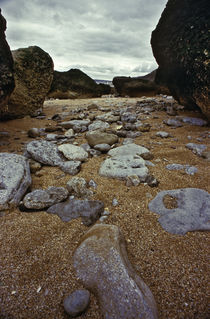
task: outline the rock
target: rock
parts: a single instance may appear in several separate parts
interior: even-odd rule
[[[166,169],[171,170],[179,170],[184,169],[185,166],[181,164],[176,164],[172,163],[174,164],[168,164],[166,167]]]
[[[175,119],[167,119],[169,120],[164,120],[163,123],[169,126],[176,127],[182,127],[183,126],[181,122]]]
[[[169,190],[163,191],[158,194],[149,204],[149,209],[154,212],[160,215],[159,222],[164,229],[168,232],[175,234],[183,235],[189,231],[204,230],[210,230],[210,226],[209,222],[210,216],[210,197],[209,193],[203,190],[194,188],[182,188],[184,189]],[[170,206],[166,207],[164,203],[165,196],[168,196],[173,204],[172,209]]]
[[[79,173],[81,166],[81,162],[79,161],[65,161],[67,162],[60,163],[59,166],[62,171],[70,175],[77,175],[75,174]]]
[[[90,229],[83,237],[74,253],[73,259],[73,263],[77,276],[85,287],[93,292],[98,298],[103,318],[111,319],[123,319],[127,318],[132,319],[158,319],[157,310],[154,298],[149,288],[137,274],[133,268],[127,256],[125,240],[118,227],[113,225],[97,224]]]
[[[151,125],[148,123],[136,123],[136,129],[141,132],[149,132],[151,128]]]
[[[110,85],[99,85],[91,78],[79,69],[71,69],[64,72],[54,71],[53,80],[50,90],[47,97],[60,99],[85,98],[98,97],[104,94],[109,94],[111,90]]]
[[[106,159],[101,165],[99,171],[99,175],[107,177],[121,179],[125,179],[129,176],[133,175],[137,175],[140,181],[144,182],[148,174],[148,169],[145,165],[145,161],[139,156],[125,155],[123,156],[118,156]]]
[[[53,62],[50,56],[44,51],[40,48],[36,46],[32,46],[30,47],[16,50],[12,52],[14,61],[15,88],[9,99],[8,104],[8,111],[4,114],[9,118],[14,118],[23,117],[26,115],[34,115],[43,105],[46,96],[51,84],[53,76]]]
[[[156,133],[156,136],[163,138],[168,138],[169,137],[169,133],[168,132],[160,131]]]
[[[69,180],[67,184],[67,188],[70,193],[74,192],[79,197],[88,197],[94,194],[93,193],[93,192],[87,188],[87,183],[85,179],[80,177],[75,177],[70,180]]]
[[[6,22],[5,18],[1,15],[1,8],[0,10],[0,119],[4,119],[4,113],[6,113],[7,109],[7,105],[9,97],[14,89],[15,85],[14,81],[14,77],[13,60],[9,45],[8,44],[6,40],[5,32],[6,30]]]
[[[41,189],[37,189],[26,195],[23,200],[23,204],[25,208],[39,210],[47,208],[66,199],[68,196],[68,190],[62,187],[56,187],[52,186],[50,187],[49,187],[45,190]]]
[[[198,172],[198,169],[195,167],[194,166],[186,165],[185,168],[185,172],[189,175],[193,175]]]
[[[66,131],[64,135],[66,136],[64,137],[70,138],[74,137],[74,133],[73,129],[70,129]]]
[[[44,140],[40,140],[38,141],[32,141],[30,142],[26,145],[26,149],[30,156],[35,160],[43,164],[53,166],[58,166],[64,162],[64,158],[63,158],[58,150],[57,146],[51,142]]]
[[[104,206],[103,202],[99,201],[87,200],[78,200],[70,199],[70,197],[67,201],[51,206],[47,211],[47,213],[57,214],[61,219],[62,221],[67,222],[73,219],[77,218],[82,217],[82,221],[84,225],[89,226],[97,221],[100,217],[104,210]]]
[[[142,156],[143,154],[150,153],[150,151],[146,148],[133,143],[134,144],[129,144],[117,147],[118,148],[114,148],[109,151],[108,154],[109,155],[113,157],[124,156],[129,155],[136,156]]]
[[[185,172],[189,175],[193,175],[199,170],[196,167],[188,165],[176,164],[168,164],[166,167],[166,169],[171,170],[181,170],[185,169]]]
[[[159,185],[159,181],[152,175],[148,175],[146,178],[145,182],[151,187],[157,187]]]
[[[126,185],[127,187],[134,186],[138,186],[140,183],[139,177],[136,175],[130,175],[132,176],[127,176],[126,181]]]
[[[89,305],[90,301],[90,294],[88,290],[82,289],[80,290],[76,290],[64,299],[64,308],[67,314],[74,318],[80,315],[84,312],[85,312]]]
[[[110,146],[109,144],[98,144],[94,146],[94,150],[95,149],[101,152],[105,153],[109,151],[111,147]]]
[[[90,131],[99,130],[103,131],[111,126],[106,122],[98,120],[94,122],[88,126],[88,130]]]
[[[95,188],[97,188],[97,185],[95,181],[91,179],[89,182],[89,186]]]
[[[31,159],[29,161],[30,169],[31,173],[35,173],[40,170],[42,166],[41,165],[41,164]]]
[[[154,55],[159,66],[156,75],[155,83],[167,85],[174,98],[181,104],[189,108],[200,108],[205,115],[210,119],[210,99],[209,94],[210,80],[209,47],[206,43],[208,36],[207,27],[209,19],[209,2],[206,0],[202,1],[202,5],[198,6],[194,0],[184,0],[181,4],[179,0],[169,0],[156,28],[152,33],[152,37],[151,42]]]
[[[210,151],[206,151],[202,152],[201,156],[208,161],[210,161]]]
[[[29,137],[34,138],[41,136],[40,135],[40,129],[38,128],[32,128],[30,129],[29,129],[27,133]]]
[[[79,127],[79,130],[83,129],[82,128],[82,127],[86,127],[87,129],[87,127],[90,123],[90,120],[88,119],[86,120],[73,120],[62,122],[61,121],[60,126],[66,129],[74,128],[75,127]]]
[[[187,148],[193,151],[193,153],[197,155],[202,156],[202,154],[206,149],[207,148],[206,145],[202,144],[188,143],[187,145],[186,143],[186,148]]]
[[[27,159],[23,156],[15,154],[7,153],[0,153],[0,210],[8,209],[11,207],[17,207],[20,201],[31,184],[31,178],[29,164]]]
[[[108,113],[101,115],[96,116],[96,119],[99,120],[110,123],[114,123],[115,122],[120,121],[120,116],[118,115],[114,115],[113,112],[108,112]]]
[[[121,115],[121,121],[123,122],[127,122],[132,123],[136,122],[137,118],[137,115],[135,113],[127,112],[123,112]]]
[[[200,118],[187,117],[184,117],[180,118],[183,123],[186,123],[191,125],[200,126],[205,126],[207,125],[207,121],[204,120]]]
[[[89,111],[92,110],[98,110],[99,108],[99,106],[97,104],[93,103],[89,105],[88,104],[87,108]]]
[[[99,131],[91,131],[86,133],[86,138],[88,142],[88,144],[92,147],[93,147],[98,144],[107,144],[112,145],[118,142],[118,136],[117,136],[113,134],[108,133]]]
[[[66,158],[70,160],[81,161],[85,161],[88,157],[88,153],[81,147],[75,145],[69,144],[63,144],[58,146],[58,150],[63,153],[63,154]]]

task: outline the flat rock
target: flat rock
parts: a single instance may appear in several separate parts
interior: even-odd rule
[[[169,126],[176,127],[182,127],[183,126],[181,122],[175,119],[167,119],[169,120],[164,120],[163,123]]]
[[[182,188],[184,189],[169,190],[163,191],[157,194],[157,195],[149,204],[149,209],[154,212],[160,215],[159,222],[164,229],[169,233],[183,235],[189,231],[210,230],[210,226],[209,222],[210,216],[210,197],[209,193],[201,189],[191,188]],[[168,197],[173,203],[173,208],[165,206],[164,201]]]
[[[88,154],[82,147],[71,144],[63,144],[58,146],[58,150],[63,153],[63,154],[67,159],[71,160],[80,161],[84,161],[88,158]]]
[[[83,126],[87,127],[90,123],[90,120],[88,119],[86,120],[73,120],[62,122],[60,124],[61,127],[68,129],[75,127],[73,126],[77,126],[81,127]]]
[[[207,125],[207,121],[204,120],[200,118],[187,117],[183,117],[179,119],[184,123],[191,124],[189,125],[201,126],[205,126]]]
[[[185,170],[185,172],[189,175],[195,175],[193,174],[197,173],[198,169],[196,167],[188,165],[176,164],[168,164],[166,167],[166,169],[171,170]]]
[[[169,137],[169,133],[164,131],[160,131],[156,133],[156,136],[163,138],[168,138]]]
[[[202,144],[188,143],[187,145],[186,143],[186,148],[187,148],[193,151],[193,153],[197,155],[202,156],[202,154],[206,149],[207,148],[206,145]]]
[[[108,144],[98,144],[94,146],[94,149],[99,151],[102,152],[108,152],[110,150],[111,146]]]
[[[104,210],[104,206],[103,202],[99,201],[89,200],[76,200],[72,199],[71,201],[70,197],[67,201],[51,206],[47,211],[49,213],[56,214],[60,217],[62,221],[67,222],[73,219],[81,217],[84,225],[88,226],[92,224],[97,221],[100,217]]]
[[[111,112],[108,112],[108,113],[101,115],[96,116],[96,119],[99,120],[106,122],[112,123],[116,122],[120,120],[120,116],[119,115],[115,115]]]
[[[99,130],[104,130],[110,127],[110,125],[106,122],[98,120],[96,121],[95,121],[88,126],[88,130],[90,131]]]
[[[150,153],[150,151],[146,148],[133,143],[125,145],[121,146],[120,146],[116,148],[111,149],[108,153],[108,155],[116,157],[117,156],[125,156],[130,155],[134,156],[137,155],[141,156],[141,155],[146,153]]]
[[[50,207],[51,206],[64,200],[68,197],[68,190],[63,187],[57,187],[51,186],[45,190],[41,189],[37,189],[26,195],[23,200],[24,207],[28,209],[34,209],[38,210]]]
[[[103,132],[96,130],[98,131],[91,131],[86,133],[86,138],[88,142],[88,144],[92,147],[93,147],[98,144],[107,144],[112,145],[118,142],[118,136],[109,133]]]
[[[70,175],[77,175],[75,174],[79,173],[81,166],[81,162],[79,161],[65,161],[67,162],[62,162],[59,166],[62,171]]]
[[[72,317],[76,317],[82,314],[87,308],[90,302],[90,293],[89,291],[84,289],[79,289],[81,290],[76,290],[64,299],[64,308],[66,312],[67,313]]]
[[[17,206],[27,190],[31,183],[31,179],[29,163],[27,159],[23,156],[15,154],[7,153],[0,153],[0,210],[8,209],[8,208]]]
[[[78,197],[87,197],[92,195],[93,193],[92,191],[88,189],[88,185],[85,179],[81,177],[72,177],[67,183],[67,188],[70,193],[74,192]]]
[[[81,240],[79,245],[76,250],[73,257],[73,263],[77,276],[82,282],[85,287],[93,292],[98,298],[103,318],[110,319],[158,319],[156,304],[152,293],[148,287],[138,275],[133,268],[127,256],[125,241],[123,236],[118,227],[113,225],[97,224],[88,231]]]
[[[53,143],[45,140],[41,140],[35,141],[35,140],[30,142],[26,145],[26,149],[30,156],[35,160],[43,164],[53,166],[60,166],[58,165],[65,161],[64,160],[63,156],[61,154],[58,150],[57,146]]]

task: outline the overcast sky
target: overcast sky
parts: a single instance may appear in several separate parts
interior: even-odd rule
[[[111,80],[115,76],[123,75],[128,76],[138,76],[146,74],[155,69],[157,65],[153,56],[150,44],[151,32],[156,26],[163,10],[168,0],[0,0],[0,6],[2,10],[2,15],[7,19],[7,26],[6,37],[11,49],[12,50],[33,45],[37,45],[50,54],[54,62],[55,70],[66,71],[72,68],[78,68],[90,76],[95,79],[104,79]]]

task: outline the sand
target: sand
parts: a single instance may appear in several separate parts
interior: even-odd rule
[[[194,187],[209,191],[208,175],[209,171],[209,162],[187,150],[184,145],[190,142],[200,143],[195,140],[208,132],[208,127],[185,126],[175,129],[165,126],[161,129],[173,135],[178,140],[154,138],[155,133],[160,130],[158,126],[167,118],[166,112],[156,112],[144,122],[150,123],[152,127],[150,131],[137,138],[135,142],[149,148],[154,155],[155,167],[151,167],[150,171],[160,182],[158,187],[152,188],[147,185],[141,184],[136,187],[127,187],[124,181],[105,178],[98,175],[100,164],[104,159],[105,155],[96,158],[92,158],[82,165],[82,169],[77,176],[83,177],[88,181],[92,178],[98,185],[93,198],[104,201],[105,207],[112,213],[105,222],[119,226],[127,241],[127,249],[129,258],[137,272],[150,288],[158,305],[159,319],[209,319],[207,291],[208,287],[208,256],[209,232],[188,232],[185,236],[173,235],[163,230],[158,221],[158,215],[148,210],[148,203],[159,191],[179,188]],[[5,211],[0,218],[1,231],[0,292],[0,319],[67,319],[68,315],[64,313],[63,302],[64,298],[76,289],[83,287],[76,277],[72,264],[72,256],[80,238],[88,228],[82,224],[80,220],[73,220],[67,223],[62,222],[58,216],[50,215],[43,211],[28,213],[17,210]],[[6,139],[10,144],[0,146],[0,152],[14,152],[19,154],[23,153],[25,142],[32,140],[27,135],[27,129],[34,127],[45,127],[56,123],[50,119],[39,120],[35,118],[25,117],[25,118],[0,123],[0,131],[10,131],[10,137]],[[38,177],[32,174],[32,190],[52,186],[65,186],[71,176],[65,175],[59,168],[43,166]],[[96,99],[45,101],[44,111],[49,118],[56,113],[60,113],[65,106],[69,109],[87,105],[93,102],[108,106],[106,98]],[[173,163],[188,164],[198,167],[198,172],[193,176],[188,175],[183,171],[170,171],[165,169],[165,165]],[[91,294],[91,302],[87,312],[78,318],[101,319],[100,309],[96,298]],[[125,105],[133,105],[140,99],[130,98],[109,99],[112,104],[121,102]],[[180,110],[179,115],[202,117],[200,114]],[[119,205],[115,207],[111,206],[113,198],[117,198]],[[76,140],[80,144],[85,141],[82,136]],[[206,137],[202,142],[207,145],[209,141]],[[188,139],[189,134],[193,139]]]

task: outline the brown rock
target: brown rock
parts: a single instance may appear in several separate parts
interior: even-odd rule
[[[77,276],[82,282],[85,287],[93,292],[98,297],[103,317],[109,319],[153,319],[157,318],[157,311],[154,298],[150,290],[140,277],[136,273],[128,259],[124,237],[121,233],[118,227],[113,225],[97,224],[90,229],[83,237],[73,256],[73,261]]]
[[[6,40],[5,34],[6,26],[6,22],[5,18],[1,15],[1,8],[0,10],[0,119],[3,119],[4,115],[5,110],[6,112],[8,99],[13,90],[15,85],[14,84],[13,60],[11,52],[8,44]]]
[[[167,85],[173,96],[178,102],[190,109],[195,109],[199,107],[209,120],[210,118],[210,97],[209,93],[210,83],[210,45],[208,32],[210,25],[209,0],[203,0],[198,3],[193,0],[169,0],[156,28],[152,33],[151,41],[153,53],[159,65],[156,75],[156,83],[160,84]]]
[[[113,144],[118,142],[118,136],[117,136],[113,134],[100,131],[96,130],[97,131],[93,131],[87,132],[86,137],[87,140],[89,145],[92,147],[93,147],[98,144],[106,144],[113,145]]]
[[[36,46],[32,46],[30,47],[16,50],[12,52],[14,61],[15,79],[15,89],[10,98],[8,104],[8,110],[4,117],[11,118],[17,118],[22,117],[26,115],[34,115],[38,109],[42,108],[46,95],[49,91],[52,80],[53,74],[53,62],[50,56],[44,51],[40,48]]]

